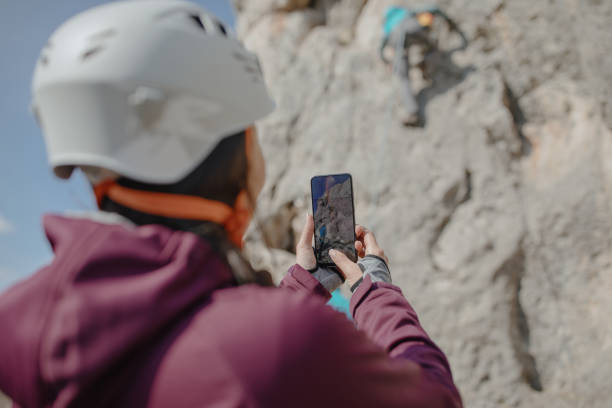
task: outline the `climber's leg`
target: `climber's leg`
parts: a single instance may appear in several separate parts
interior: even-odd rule
[[[432,81],[437,59],[439,61],[439,52],[432,42],[427,37],[425,34],[421,33],[415,40],[418,44],[419,56],[419,60],[416,65],[420,70],[424,79],[427,81]]]
[[[414,95],[410,78],[410,64],[408,52],[408,49],[405,49],[397,62],[397,73],[399,78],[404,100],[403,109],[401,108],[400,119],[405,126],[415,126],[419,124],[419,110],[418,103]]]

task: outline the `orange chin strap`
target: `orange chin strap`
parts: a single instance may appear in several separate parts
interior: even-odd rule
[[[164,217],[195,220],[210,221],[222,225],[226,231],[230,240],[239,248],[243,247],[242,239],[252,217],[252,212],[247,193],[244,189],[239,193],[233,208],[224,203],[199,197],[186,195],[153,192],[131,189],[120,185],[113,181],[105,181],[95,186],[94,190],[99,207],[103,198],[107,197],[113,201],[128,208],[145,213]]]

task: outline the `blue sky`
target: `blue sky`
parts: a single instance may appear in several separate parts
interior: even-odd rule
[[[0,10],[0,79],[2,85],[0,95],[0,123],[1,127],[0,146],[0,290],[29,275],[51,259],[51,252],[41,227],[42,214],[53,212],[60,213],[70,210],[86,210],[95,208],[93,200],[85,181],[78,175],[67,182],[55,179],[47,165],[46,156],[41,133],[29,111],[30,97],[30,81],[39,52],[53,31],[65,20],[83,10],[110,1],[82,0],[13,0],[1,2]],[[227,24],[234,25],[233,12],[228,0],[196,0]]]

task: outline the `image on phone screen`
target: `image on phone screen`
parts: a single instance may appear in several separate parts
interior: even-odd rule
[[[341,251],[350,259],[356,262],[358,257],[354,246],[355,240],[355,227],[352,179],[350,174],[335,174],[337,175],[316,176],[311,179],[311,187],[315,234],[315,254],[319,265],[333,266],[334,264],[328,253],[331,248]]]

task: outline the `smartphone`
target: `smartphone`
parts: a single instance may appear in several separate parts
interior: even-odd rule
[[[342,252],[352,261],[357,262],[357,253],[355,247],[355,223],[352,178],[350,174],[334,174],[330,175],[316,176],[311,179],[311,192],[314,223],[315,253],[318,265],[324,267],[336,268],[329,255],[329,250],[333,248]]]

